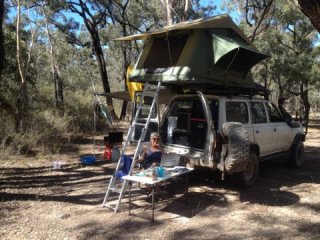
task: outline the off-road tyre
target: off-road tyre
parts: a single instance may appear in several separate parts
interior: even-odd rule
[[[259,173],[259,159],[256,153],[251,152],[249,156],[249,158],[247,164],[245,168],[242,172],[238,173],[235,174],[234,179],[236,185],[242,187],[251,187],[256,181],[258,177]]]
[[[290,167],[299,168],[303,165],[304,159],[304,144],[302,140],[298,140],[292,145],[289,156],[287,159],[287,162]]]
[[[223,129],[223,133],[227,138],[227,156],[224,163],[224,168],[227,173],[231,173],[242,172],[246,168],[249,157],[250,151],[250,144],[249,135],[247,129],[240,123],[228,122],[223,124],[222,131]]]

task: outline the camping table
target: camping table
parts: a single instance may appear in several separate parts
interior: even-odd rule
[[[150,184],[152,187],[152,217],[151,219],[153,223],[154,219],[154,202],[155,186],[160,183],[171,180],[171,179],[184,175],[186,176],[186,186],[185,193],[188,200],[188,193],[189,183],[188,176],[189,178],[189,173],[193,171],[193,168],[189,168],[177,166],[178,167],[169,168],[165,168],[167,172],[171,173],[161,178],[158,177],[156,180],[152,180],[152,177],[148,176],[142,176],[138,174],[129,176],[130,175],[124,176],[123,175],[122,179],[129,181],[129,214],[130,216],[131,204],[131,183],[134,182],[145,184]]]

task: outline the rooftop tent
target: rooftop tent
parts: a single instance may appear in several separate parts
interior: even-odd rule
[[[232,39],[224,36],[220,36],[217,34],[212,34],[212,38],[214,61],[214,65],[219,66],[220,68],[242,72],[246,75],[255,64],[262,60],[266,58],[266,55],[262,54],[255,49],[236,39]]]
[[[146,45],[135,65],[130,77],[130,81],[141,82],[157,82],[161,81],[164,85],[208,84],[228,86],[254,87],[253,81],[250,77],[249,71],[254,65],[267,56],[258,51],[242,32],[234,23],[228,15],[221,15],[215,17],[176,24],[167,26],[160,30],[116,39],[121,41],[134,40],[146,40]]]

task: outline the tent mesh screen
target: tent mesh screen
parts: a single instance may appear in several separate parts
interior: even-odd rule
[[[155,38],[152,46],[147,58],[144,63],[144,69],[149,73],[165,72],[168,68],[176,65],[180,55],[185,45],[188,35],[180,35],[176,36],[171,36],[167,38]]]

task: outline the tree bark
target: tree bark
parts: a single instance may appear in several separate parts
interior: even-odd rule
[[[54,85],[54,87],[55,105],[59,112],[59,115],[62,116],[64,115],[64,98],[63,94],[64,90],[63,85],[63,79],[62,79],[58,64],[56,64],[55,58],[53,52],[54,45],[52,39],[50,35],[49,27],[48,18],[47,14],[45,10],[45,7],[42,3],[42,8],[44,16],[46,31],[48,39],[49,47],[50,62],[51,68],[51,73]]]
[[[22,133],[25,133],[27,126],[28,103],[27,84],[25,76],[23,69],[21,58],[20,45],[20,8],[21,10],[20,0],[18,0],[17,3],[17,24],[16,28],[17,52],[16,56],[18,69],[21,81],[20,89],[19,90],[19,94],[17,98],[18,111],[17,114],[18,118],[16,122],[16,130]]]
[[[64,116],[64,83],[59,69],[59,65],[53,63],[53,72],[52,72],[55,89],[55,105],[59,112],[60,117]]]
[[[318,0],[298,0],[298,3],[301,10],[310,20],[314,27],[320,32],[320,1]]]
[[[188,17],[189,4],[189,0],[185,0],[185,3],[183,15],[183,21],[187,21],[189,16]]]
[[[310,104],[308,96],[308,84],[306,83],[301,83],[300,86],[300,95],[304,108],[304,110],[302,114],[302,119],[304,123],[305,131],[305,135],[307,135],[308,131],[309,120],[310,110]],[[302,110],[301,111],[302,113]]]
[[[172,9],[172,0],[166,0],[166,4],[167,18],[167,25],[171,25],[173,24]]]
[[[104,56],[101,45],[98,31],[95,29],[91,28],[90,30],[88,29],[90,33],[92,38],[94,51],[97,58],[99,65],[98,63],[102,83],[103,83],[104,92],[109,93],[111,92],[108,80],[108,76],[106,67],[106,63],[104,57]],[[107,104],[108,106],[113,119],[116,120],[118,119],[116,115],[115,111],[113,107],[113,102],[111,98],[106,98]]]
[[[127,81],[127,70],[129,66],[129,64],[127,52],[127,48],[123,46],[122,47],[122,52],[124,61],[123,72],[124,85],[124,89],[127,90],[126,79]],[[120,115],[120,119],[123,120],[124,120],[126,116],[127,102],[128,101],[123,101],[122,107]],[[122,23],[123,35],[125,36],[127,31],[126,30],[126,26],[123,24]],[[128,44],[130,44],[129,42]]]
[[[96,56],[98,63],[100,75],[104,90],[104,92],[109,93],[110,93],[110,88],[108,80],[108,76],[106,67],[106,63],[104,58],[104,54],[101,45],[99,34],[97,27],[99,23],[102,19],[104,14],[100,12],[100,19],[96,20],[93,15],[89,12],[89,10],[85,4],[86,4],[84,1],[80,0],[79,2],[81,10],[80,12],[78,8],[73,6],[72,11],[78,14],[83,18],[84,22],[85,25],[91,36],[93,44],[93,50]],[[111,98],[106,98],[106,101],[113,119],[118,121],[118,118],[116,114],[113,106],[113,102]],[[89,20],[86,15],[87,14],[92,17]]]
[[[1,82],[2,71],[4,68],[4,58],[5,54],[4,41],[3,28],[4,12],[5,12],[4,1],[0,1],[0,50],[1,48],[0,55],[0,80]]]

